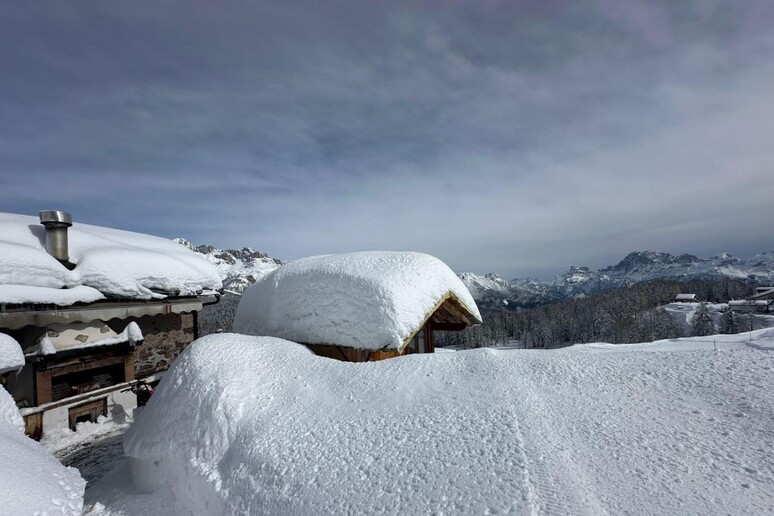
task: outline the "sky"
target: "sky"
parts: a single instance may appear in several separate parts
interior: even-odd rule
[[[745,258],[774,246],[774,2],[766,1],[459,1],[233,1],[139,2],[109,1],[48,2],[8,2],[0,19],[0,211],[34,215],[42,209],[66,209],[78,221],[227,247],[250,246],[285,260],[319,254],[368,250],[416,250],[439,256],[455,270],[545,278],[576,265],[599,267],[615,263],[632,250],[652,250],[708,256],[726,251]]]

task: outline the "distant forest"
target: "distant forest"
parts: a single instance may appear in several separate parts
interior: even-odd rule
[[[757,285],[747,280],[725,278],[716,280],[654,280],[623,288],[598,293],[588,297],[568,300],[514,312],[492,312],[483,314],[485,323],[462,332],[439,332],[436,336],[436,346],[456,346],[468,348],[505,344],[517,339],[525,348],[541,348],[592,342],[625,343],[644,342],[686,336],[668,313],[660,307],[672,302],[677,293],[696,293],[699,301],[721,303],[746,297],[752,293]],[[732,315],[732,321],[725,317],[721,328],[716,328],[717,332],[735,333],[755,326],[755,316]]]
[[[231,332],[234,318],[241,296],[226,292],[222,297],[219,303],[203,307],[199,317],[199,330],[200,336],[223,332]]]
[[[719,303],[746,297],[752,293],[756,284],[746,280],[736,279],[712,280],[656,280],[618,289],[603,292],[584,298],[568,300],[533,308],[516,311],[483,313],[484,323],[462,332],[437,332],[435,345],[471,348],[495,345],[505,345],[517,339],[523,347],[532,348],[554,347],[576,343],[600,342],[619,343],[647,342],[662,339],[686,336],[666,311],[657,308],[671,302],[677,293],[695,293],[700,301]],[[226,292],[218,304],[204,307],[199,320],[200,335],[231,331],[233,320],[240,297]],[[715,328],[719,332],[734,333],[748,329],[755,324],[754,318],[742,315],[727,324],[728,328]]]

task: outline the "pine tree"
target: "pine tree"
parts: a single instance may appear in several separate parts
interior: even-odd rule
[[[652,340],[670,339],[682,337],[682,333],[680,328],[677,324],[674,319],[663,307],[659,307],[653,312],[654,332],[652,336]]]
[[[721,324],[721,333],[726,334],[735,334],[740,332],[740,322],[738,317],[734,311],[729,308],[725,312],[722,317]]]
[[[691,336],[706,336],[715,334],[716,332],[715,326],[710,314],[708,306],[706,303],[701,303],[696,310],[691,322],[692,327],[691,332]]]

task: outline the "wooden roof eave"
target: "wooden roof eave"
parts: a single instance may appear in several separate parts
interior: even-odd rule
[[[436,313],[444,305],[454,316],[459,318],[467,327],[477,324],[483,323],[470,313],[453,293],[450,291],[443,295],[432,309],[427,312],[417,330],[408,337],[396,351],[402,353],[414,337],[427,323]],[[386,347],[379,351],[387,351],[390,349]]]

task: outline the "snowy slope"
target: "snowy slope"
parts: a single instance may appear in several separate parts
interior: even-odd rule
[[[247,247],[240,249],[228,249],[222,250],[210,245],[194,245],[182,238],[176,238],[174,241],[201,255],[218,270],[224,289],[233,293],[240,294],[259,279],[280,266],[282,262],[265,254]]]
[[[769,387],[774,381],[774,330],[761,330],[751,335],[717,336],[718,351],[708,339],[685,339],[635,345],[590,344],[557,350],[479,350],[410,356],[374,363],[349,364],[314,356],[306,348],[275,339],[224,334],[196,340],[174,363],[153,398],[124,437],[138,487],[157,490],[157,495],[139,495],[129,490],[114,503],[123,510],[158,495],[174,514],[461,514],[509,513],[531,514],[768,514],[774,506],[774,450],[771,446],[771,416],[774,412],[774,395]],[[111,503],[98,513],[111,513]]]

